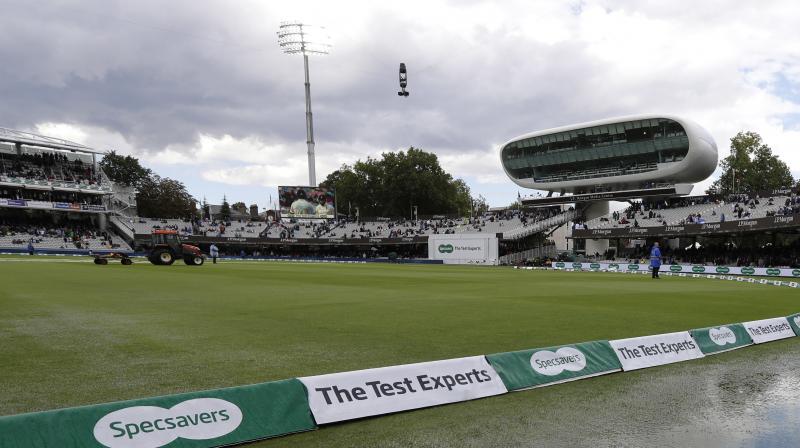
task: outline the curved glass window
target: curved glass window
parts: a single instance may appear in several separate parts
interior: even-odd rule
[[[557,182],[590,178],[618,176],[656,170],[659,163],[670,163],[682,160],[688,152],[689,142],[684,128],[674,120],[659,118],[608,124],[528,138],[509,143],[502,150],[502,161],[507,171],[517,179],[533,178],[535,182]]]

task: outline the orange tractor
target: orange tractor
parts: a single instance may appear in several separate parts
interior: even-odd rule
[[[155,265],[172,265],[176,259],[182,258],[186,265],[198,266],[204,264],[205,258],[198,246],[182,243],[178,232],[174,230],[154,230],[152,233],[152,246],[148,255],[148,260]]]

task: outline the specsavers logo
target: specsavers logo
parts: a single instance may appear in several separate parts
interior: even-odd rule
[[[573,347],[563,347],[554,352],[546,350],[535,352],[532,356],[530,362],[534,371],[540,374],[548,376],[555,376],[561,374],[564,370],[576,372],[583,370],[586,366],[586,359],[583,353]]]
[[[736,344],[736,337],[732,330],[727,327],[723,326],[718,328],[711,328],[709,331],[709,337],[716,345],[723,346],[727,344]]]
[[[795,316],[793,320],[796,327],[800,328],[800,316]]]
[[[726,274],[730,272],[730,270],[728,267],[722,266],[717,266],[716,268],[716,272]]]
[[[169,409],[155,406],[135,406],[114,411],[101,418],[94,427],[94,436],[97,441],[109,448],[157,448],[166,445],[179,438],[198,440],[214,439],[230,433],[240,426],[243,417],[241,410],[235,405],[225,400],[214,398],[201,398],[183,401]]]
[[[755,269],[754,269],[750,267],[743,267],[741,270],[742,274],[747,275],[751,275],[755,273]]]
[[[680,272],[682,269],[683,268],[679,265],[671,265],[670,267],[670,271],[673,272]]]
[[[453,245],[449,244],[442,244],[438,246],[438,249],[439,253],[451,253],[455,250],[454,249]]]

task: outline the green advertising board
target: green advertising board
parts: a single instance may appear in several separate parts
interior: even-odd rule
[[[594,341],[583,343],[487,355],[487,359],[497,372],[508,390],[519,390],[559,383],[615,372],[621,370],[621,366],[611,347],[607,341]]]
[[[173,395],[0,417],[0,444],[4,448],[36,448],[43,447],[75,448],[94,447],[123,448],[136,447],[203,448],[223,446],[315,429],[304,387],[298,379],[293,379],[245,386]]]
[[[753,343],[752,339],[745,328],[742,324],[737,323],[720,326],[696,329],[690,331],[691,335],[698,345],[703,354],[710,354],[719,353],[743,347]]]
[[[786,317],[789,322],[792,328],[797,336],[800,336],[800,313],[799,313]]]

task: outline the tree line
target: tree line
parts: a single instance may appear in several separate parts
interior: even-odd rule
[[[706,193],[726,196],[732,194],[752,194],[770,191],[795,186],[795,181],[787,164],[781,160],[763,140],[759,133],[742,131],[732,138],[730,144],[730,154],[721,161],[719,166],[722,172],[719,178],[715,180]]]
[[[483,212],[487,207],[485,199],[481,196],[473,198],[468,185],[461,179],[455,179],[441,167],[437,155],[411,146],[407,151],[384,152],[379,159],[368,158],[364,161],[360,160],[351,165],[343,165],[337,170],[329,174],[321,186],[335,189],[339,214],[355,215],[356,209],[361,217],[411,217],[415,212],[417,216],[442,215],[455,215],[466,216],[473,212]]]

